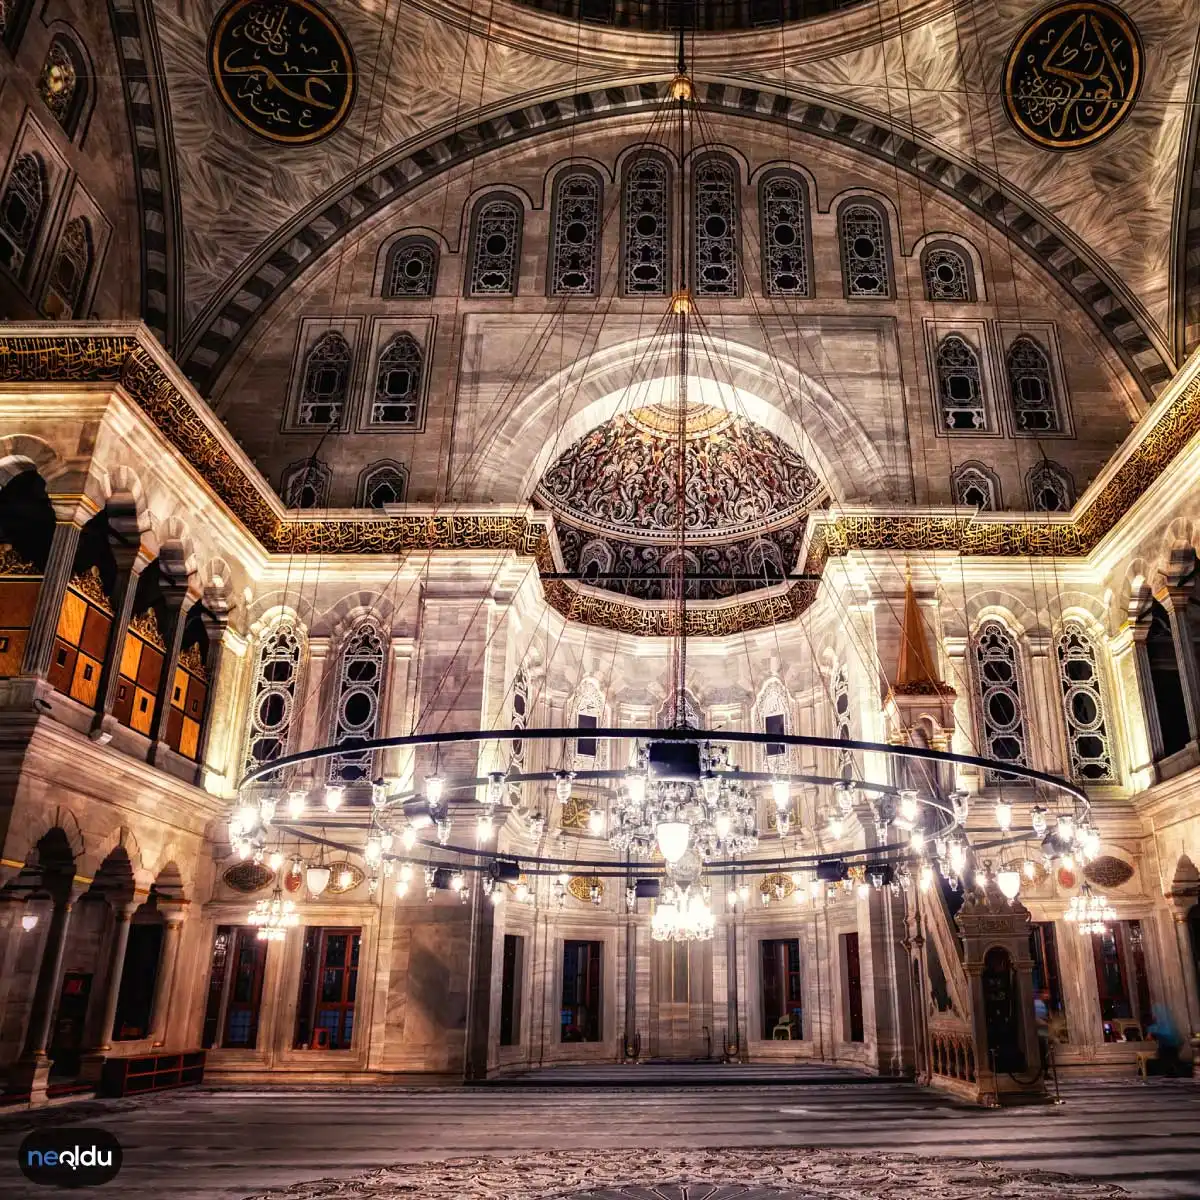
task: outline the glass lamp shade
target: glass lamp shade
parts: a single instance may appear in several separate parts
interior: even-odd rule
[[[902,818],[911,823],[916,820],[919,810],[918,792],[906,789],[900,792],[899,811]]]
[[[334,813],[340,808],[344,798],[344,788],[337,786],[330,786],[325,788],[325,803],[329,812]]]
[[[602,809],[597,808],[593,808],[589,811],[588,822],[588,832],[598,837],[603,834],[605,827],[605,815]]]
[[[635,806],[639,807],[644,803],[646,794],[646,776],[639,772],[631,772],[626,777],[626,783],[631,803]]]
[[[306,792],[299,790],[293,790],[288,793],[288,809],[289,817],[293,820],[297,820],[301,819],[305,811],[306,799]]]
[[[732,820],[728,813],[719,813],[716,817],[714,823],[715,832],[719,840],[723,841],[727,839],[732,829]]]
[[[331,869],[326,866],[308,866],[306,873],[306,883],[310,892],[314,897],[319,896],[326,890],[331,879]]]
[[[786,810],[790,802],[790,784],[787,779],[776,778],[771,781],[772,796],[777,809]]]
[[[1004,896],[1011,901],[1015,899],[1019,893],[1021,880],[1020,873],[1014,869],[1009,868],[998,871],[996,878],[998,887]]]
[[[557,799],[561,803],[565,803],[571,798],[571,786],[573,777],[573,773],[565,771],[559,771],[555,773],[555,790]]]
[[[426,777],[425,784],[426,797],[430,805],[436,808],[440,805],[444,792],[445,780],[437,774]]]
[[[665,860],[672,865],[679,861],[687,850],[690,839],[690,827],[685,821],[659,822],[656,828],[656,842]]]
[[[506,778],[505,773],[500,771],[489,772],[487,790],[487,804],[494,806],[499,805],[504,797]]]
[[[1002,800],[996,803],[994,811],[997,825],[1002,832],[1007,832],[1011,829],[1013,814],[1012,805]]]
[[[39,919],[38,913],[24,913],[21,918],[22,929],[26,932],[30,932],[37,926]]]
[[[844,821],[839,817],[835,817],[830,818],[829,827],[829,833],[832,838],[839,839],[844,835]]]

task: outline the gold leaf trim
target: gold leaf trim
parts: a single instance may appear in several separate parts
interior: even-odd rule
[[[590,877],[575,875],[570,877],[567,886],[567,890],[573,897],[582,902],[591,904],[591,889],[593,885],[598,886],[601,898],[603,898],[605,888],[604,881],[595,876]]]
[[[19,555],[11,544],[0,543],[0,577],[41,577],[41,573],[37,569],[33,563]]]
[[[160,630],[156,610],[151,606],[143,612],[132,617],[129,625],[130,629],[139,635],[147,642],[165,652],[166,644]]]
[[[85,572],[72,576],[69,582],[70,587],[92,603],[107,613],[112,614],[111,602],[104,589],[98,567],[93,565]]]

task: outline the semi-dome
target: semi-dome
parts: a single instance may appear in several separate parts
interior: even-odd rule
[[[859,5],[864,0],[517,0],[515,2],[563,17],[588,23],[655,31],[671,31],[679,28],[681,21],[685,29],[702,32],[760,28],[816,18]]]

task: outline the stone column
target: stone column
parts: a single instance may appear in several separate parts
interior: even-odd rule
[[[1188,723],[1190,741],[1195,742],[1200,738],[1200,666],[1197,662],[1191,617],[1188,611],[1189,588],[1170,587],[1157,594],[1157,598],[1167,613],[1170,624],[1179,671]]]
[[[133,547],[117,544],[111,548],[117,564],[116,581],[112,597],[113,619],[97,690],[96,714],[90,736],[93,740],[104,743],[110,740],[118,723],[111,715],[116,696],[120,667],[140,575],[150,561],[149,554],[141,545]]]
[[[1058,774],[1069,774],[1064,733],[1064,721],[1061,684],[1058,677],[1058,668],[1054,644],[1049,637],[1031,635],[1027,639],[1030,667],[1030,699],[1036,725],[1043,735],[1041,739],[1030,739],[1031,759],[1034,765],[1045,771]]]
[[[112,1049],[113,1031],[129,936],[131,919],[138,906],[137,902],[131,901],[114,907],[114,922],[101,1022],[94,1051],[101,1054]]]
[[[741,1045],[738,993],[738,962],[736,918],[731,911],[726,924],[727,988],[726,1043],[725,1054],[728,1058],[744,1058],[745,1048]]]
[[[175,674],[178,664],[183,633],[192,607],[198,598],[194,593],[182,589],[165,595],[168,614],[167,629],[163,630],[166,651],[154,702],[154,718],[151,730],[151,743],[148,759],[150,763],[155,763],[164,750],[171,750],[166,741],[167,725],[171,704]]]
[[[49,672],[55,635],[66,591],[73,569],[83,525],[95,514],[96,508],[87,500],[50,497],[55,509],[56,524],[39,593],[26,644],[22,669],[24,675],[44,679]]]
[[[1112,639],[1109,648],[1114,667],[1113,679],[1118,695],[1119,705],[1113,719],[1123,722],[1129,767],[1138,777],[1132,784],[1138,790],[1153,783],[1151,772],[1153,762],[1162,757],[1163,746],[1146,646],[1149,627],[1127,619]]]
[[[625,928],[625,973],[624,1028],[622,1054],[622,1059],[632,1059],[636,1057],[635,1052],[637,1027],[636,1016],[637,942],[637,924],[633,913],[626,915]]]
[[[486,1079],[490,1032],[492,969],[495,917],[495,907],[480,885],[481,879],[477,876],[472,878],[470,950],[468,964],[468,995],[464,1057],[464,1081]]]
[[[165,915],[165,926],[153,996],[149,1036],[153,1048],[163,1047],[166,1041],[174,980],[184,919],[183,912],[168,911]]]

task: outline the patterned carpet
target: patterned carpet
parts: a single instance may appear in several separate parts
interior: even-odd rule
[[[1121,1197],[1128,1193],[1113,1185],[1042,1171],[1020,1171],[981,1161],[920,1159],[904,1155],[809,1150],[726,1150],[710,1152],[545,1153],[498,1157],[474,1157],[391,1167],[339,1179],[326,1179],[262,1193],[247,1200],[341,1200],[624,1200],[1014,1200],[1066,1200],[1077,1197]]]

